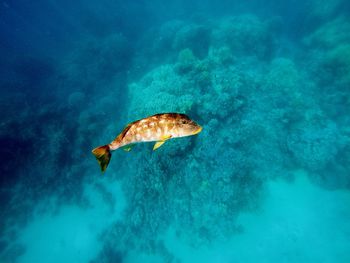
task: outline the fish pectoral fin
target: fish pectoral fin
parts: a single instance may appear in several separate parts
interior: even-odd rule
[[[123,150],[127,152],[131,151],[134,145],[129,145],[122,147]]]
[[[162,141],[164,141],[164,142],[172,137],[171,135],[165,135],[167,136],[162,136]]]
[[[153,150],[156,150],[157,149],[164,144],[165,140],[161,141],[156,142],[153,148]]]
[[[172,137],[171,135],[166,135],[168,136],[163,136],[161,141],[156,142],[153,148],[153,150],[155,150],[162,146],[166,141]]]

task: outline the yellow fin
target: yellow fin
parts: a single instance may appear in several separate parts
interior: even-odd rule
[[[165,141],[171,138],[173,136],[169,135],[165,135],[167,136],[162,136],[162,141]]]
[[[157,149],[164,144],[165,141],[160,141],[156,142],[153,148],[153,150],[156,150]]]
[[[156,142],[153,148],[153,150],[155,150],[162,146],[166,140],[170,139],[172,136],[170,135],[166,135],[168,136],[163,136],[161,141]]]

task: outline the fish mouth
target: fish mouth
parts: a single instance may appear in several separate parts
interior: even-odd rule
[[[202,131],[202,127],[200,125],[199,128],[193,133],[194,135],[200,133]]]

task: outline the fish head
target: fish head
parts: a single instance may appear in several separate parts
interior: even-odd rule
[[[202,127],[194,121],[190,119],[187,116],[182,118],[179,121],[182,133],[182,136],[188,136],[197,134],[201,132],[202,131]]]

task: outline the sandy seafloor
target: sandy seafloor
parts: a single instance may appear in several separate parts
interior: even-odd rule
[[[257,262],[350,262],[350,5],[346,0],[315,1],[229,1],[131,1],[34,1],[17,0],[0,2],[0,262],[40,263],[77,262],[152,262],[230,262],[234,263]],[[131,121],[161,112],[178,112],[186,114],[203,126],[203,131],[196,136],[170,140],[155,152],[152,143],[137,144],[130,152],[114,151],[107,172],[102,175],[91,151],[94,147],[108,143]]]

